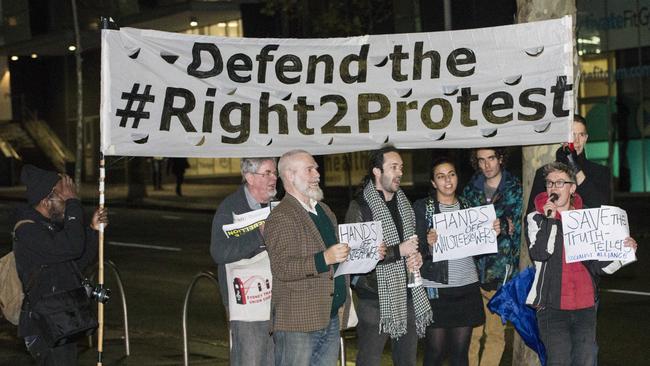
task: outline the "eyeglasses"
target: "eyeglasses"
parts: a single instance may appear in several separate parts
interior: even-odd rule
[[[557,181],[547,181],[549,180],[545,181],[545,185],[547,188],[551,188],[555,186],[557,188],[563,188],[565,184],[573,184],[576,182],[570,181],[559,180]]]
[[[252,174],[261,176],[265,178],[273,177],[277,178],[278,177],[278,173],[277,172],[269,171],[265,171],[264,173],[260,173],[254,172]]]

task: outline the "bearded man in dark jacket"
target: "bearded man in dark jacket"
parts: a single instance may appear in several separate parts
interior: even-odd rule
[[[97,253],[99,225],[108,223],[106,209],[96,209],[90,225],[84,224],[83,209],[76,192],[76,186],[69,176],[41,169],[31,165],[26,165],[21,172],[21,180],[26,186],[27,205],[16,209],[16,224],[14,234],[14,250],[16,261],[16,268],[25,293],[25,298],[18,326],[18,335],[24,338],[26,346],[39,365],[61,365],[72,366],[77,365],[77,351],[75,342],[51,348],[45,344],[34,321],[29,304],[38,302],[40,298],[49,293],[75,289],[81,286],[81,271],[95,260]]]

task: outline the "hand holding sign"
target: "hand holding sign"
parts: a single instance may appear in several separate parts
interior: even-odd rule
[[[329,265],[342,262],[346,260],[350,251],[350,249],[347,243],[339,243],[331,246],[324,252],[325,262]]]
[[[493,229],[495,232],[497,237],[500,234],[501,230],[500,220],[498,219],[496,219],[493,223]]]
[[[338,226],[339,236],[339,240],[347,242],[346,257],[339,261],[339,264],[334,277],[342,274],[361,273],[367,273],[375,267],[379,260],[383,259],[386,252],[386,246],[383,241],[381,222],[377,221],[349,224],[342,224]]]
[[[632,250],[636,253],[638,246],[636,240],[631,237],[629,237],[624,240],[624,246],[632,248]]]
[[[435,229],[429,229],[429,230],[427,233],[427,242],[430,247],[432,247],[437,241],[438,237],[437,233]]]
[[[383,241],[378,247],[377,252],[379,259],[379,260],[383,260],[385,257],[387,251],[387,247]]]

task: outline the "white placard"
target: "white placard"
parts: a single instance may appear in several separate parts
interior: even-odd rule
[[[223,225],[222,229],[227,237],[237,237],[239,236],[257,229],[262,225],[263,225],[271,210],[268,206],[260,209],[251,211],[237,215],[233,214],[233,223],[229,224]]]
[[[438,235],[438,239],[433,248],[432,253],[433,261],[435,262],[497,252],[497,236],[493,226],[496,216],[495,210],[493,205],[484,205],[456,211],[441,213],[433,215],[432,224]]]
[[[254,257],[249,259],[245,259],[225,265],[228,284],[228,291],[229,319],[243,321],[264,321],[270,319],[270,315],[272,292],[272,277],[269,258],[267,252],[263,251]]]
[[[571,17],[481,29],[316,39],[271,39],[233,38],[183,34],[128,28],[102,31],[101,110],[101,150],[104,155],[146,156],[231,157],[278,156],[289,150],[300,148],[319,155],[376,149],[387,141],[399,148],[460,148],[570,142],[573,110],[573,38]]]
[[[588,260],[610,261],[617,260],[627,262],[637,260],[633,248],[623,246],[623,240],[629,236],[629,225],[626,211],[614,206],[601,206],[600,208],[572,210],[561,212],[566,263],[570,263]]]
[[[339,242],[349,244],[350,251],[346,260],[339,264],[334,277],[345,274],[351,274],[366,273],[374,269],[379,260],[378,247],[383,240],[382,227],[380,221],[367,222],[338,225],[339,237]]]

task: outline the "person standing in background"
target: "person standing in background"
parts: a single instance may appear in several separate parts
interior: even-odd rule
[[[175,158],[169,158],[167,168],[168,175],[170,171],[175,175],[176,179],[176,192],[177,196],[182,196],[182,185],[184,181],[184,177],[186,169],[190,168],[187,158],[183,157],[179,157]]]

